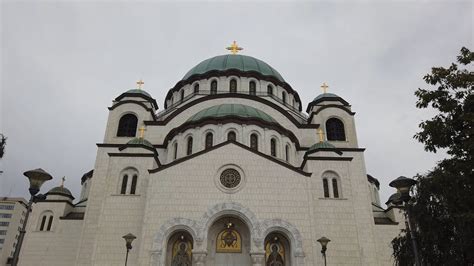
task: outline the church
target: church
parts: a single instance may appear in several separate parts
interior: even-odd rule
[[[50,189],[45,199],[34,204],[20,256],[19,265],[123,265],[127,259],[127,265],[218,266],[230,265],[273,266],[301,266],[326,265],[393,265],[391,241],[405,225],[399,209],[388,201],[386,210],[380,205],[378,180],[367,173],[364,158],[364,148],[358,145],[354,110],[348,101],[341,96],[327,92],[328,85],[322,84],[323,91],[304,106],[297,92],[277,70],[262,60],[237,53],[242,49],[233,42],[229,53],[204,60],[193,67],[168,91],[161,109],[151,93],[144,90],[142,81],[137,82],[138,88],[127,90],[113,100],[109,107],[103,142],[98,144],[95,166],[81,178],[81,195],[74,195],[63,185]],[[123,236],[131,233],[136,237],[128,254]],[[317,241],[323,237],[330,239],[323,257],[321,244]]]

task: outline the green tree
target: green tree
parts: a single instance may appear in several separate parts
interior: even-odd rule
[[[440,149],[445,149],[449,157],[439,162],[435,168],[425,175],[417,175],[415,178],[418,182],[414,189],[414,195],[409,206],[411,211],[421,259],[423,265],[474,265],[474,178],[473,174],[474,126],[474,97],[473,93],[474,77],[472,66],[474,59],[474,53],[463,47],[457,59],[458,64],[453,63],[448,68],[438,67],[432,68],[431,73],[424,76],[425,82],[433,87],[429,89],[418,89],[415,93],[418,99],[416,106],[421,109],[432,107],[439,112],[429,120],[424,121],[418,126],[422,129],[413,137],[424,144],[425,151],[434,152]],[[398,265],[413,265],[414,261],[410,236],[403,230],[400,235],[392,241],[393,254]],[[463,70],[458,66],[462,64]]]

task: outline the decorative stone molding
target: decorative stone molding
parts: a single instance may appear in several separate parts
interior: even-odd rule
[[[193,265],[199,266],[203,266],[205,265],[205,261],[207,254],[207,252],[205,251],[193,251],[192,253]]]
[[[250,234],[252,238],[255,236],[260,236],[260,226],[258,221],[255,215],[251,210],[244,206],[238,203],[234,202],[227,202],[223,203],[220,203],[210,207],[200,220],[200,226],[201,230],[198,238],[205,240],[207,237],[208,231],[213,222],[222,217],[226,215],[233,215],[241,219],[246,223],[249,228]]]
[[[200,230],[197,222],[193,220],[185,218],[174,218],[165,222],[160,228],[159,232],[155,235],[153,243],[153,247],[152,252],[162,252],[164,246],[166,241],[172,233],[179,230],[183,230],[187,232],[192,236],[194,241],[193,245],[197,245],[197,242],[202,242],[202,239],[199,239],[198,234]]]
[[[255,253],[252,253],[250,254],[252,263],[252,266],[260,266],[264,265],[265,259],[265,253],[263,252],[259,252]]]
[[[302,237],[299,231],[295,226],[288,222],[281,219],[268,219],[263,221],[260,225],[262,230],[262,241],[261,245],[264,245],[263,241],[265,237],[269,234],[274,231],[280,232],[287,236],[290,242],[292,249],[292,254],[296,257],[304,257],[303,248]]]

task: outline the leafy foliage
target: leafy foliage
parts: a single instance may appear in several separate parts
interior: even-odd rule
[[[474,265],[474,179],[473,172],[474,128],[474,98],[472,90],[474,83],[474,72],[467,69],[459,69],[458,65],[453,63],[449,68],[440,67],[432,68],[431,74],[427,74],[424,78],[427,84],[437,87],[433,89],[419,89],[414,93],[418,98],[417,107],[421,109],[431,107],[440,112],[430,120],[424,121],[420,124],[421,131],[415,135],[416,139],[425,145],[425,150],[435,152],[439,149],[446,149],[450,157],[443,160],[428,174],[415,176],[419,183],[414,187],[416,192],[409,206],[415,226],[415,233],[418,243],[420,256],[423,264],[428,265]],[[403,231],[399,236],[392,241],[393,253],[398,265],[414,265],[410,236]],[[463,47],[457,59],[459,64],[469,67],[474,60],[474,53]]]

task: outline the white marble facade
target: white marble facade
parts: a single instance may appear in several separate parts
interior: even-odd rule
[[[271,249],[275,245],[275,259],[286,265],[322,265],[321,246],[316,240],[323,236],[331,239],[327,253],[328,265],[392,265],[390,242],[405,224],[397,208],[381,208],[378,193],[379,185],[375,178],[368,178],[365,166],[363,148],[358,147],[354,114],[346,100],[334,94],[321,94],[308,105],[307,113],[303,112],[298,94],[289,84],[275,76],[238,66],[234,68],[208,69],[179,81],[166,97],[164,110],[160,111],[153,98],[143,90],[130,90],[117,97],[111,104],[103,143],[99,143],[94,169],[82,177],[83,190],[76,201],[66,193],[48,193],[46,200],[34,205],[20,260],[20,265],[122,265],[125,259],[125,244],[122,236],[130,232],[137,237],[129,254],[128,265],[176,265],[179,256],[195,265],[269,265]],[[238,234],[239,251],[217,251],[220,244],[231,249],[217,236],[226,229]],[[130,136],[118,136],[121,118],[128,114],[137,117]],[[333,140],[334,131],[328,123],[329,119],[338,119],[344,133],[343,139]],[[51,230],[40,230],[43,215],[53,216]],[[236,91],[229,92],[231,79],[236,80]],[[205,115],[192,121],[194,115],[207,109]],[[213,80],[217,82],[216,93],[211,88]],[[249,59],[245,56],[231,55],[244,61]],[[205,138],[212,133],[212,146]],[[222,106],[220,111],[213,112],[211,107]],[[140,127],[147,128],[141,137]],[[179,254],[180,243],[186,243]],[[320,128],[324,141],[317,133]]]

